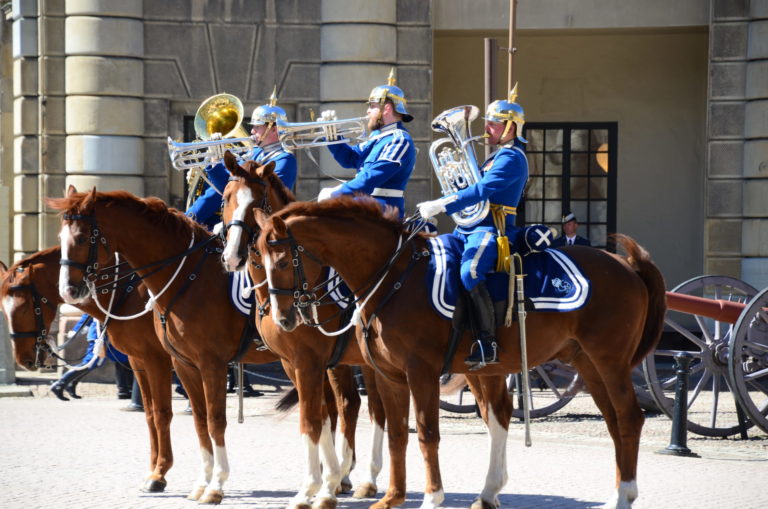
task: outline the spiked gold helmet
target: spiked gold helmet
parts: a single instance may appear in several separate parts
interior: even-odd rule
[[[267,104],[256,107],[253,111],[250,123],[252,125],[261,125],[270,124],[274,125],[278,120],[287,121],[287,114],[282,108],[276,105],[277,101],[276,92],[276,85]]]
[[[514,122],[517,128],[517,139],[524,143],[528,143],[522,136],[522,132],[525,121],[523,108],[515,102],[517,97],[517,84],[511,89],[507,100],[497,100],[491,103],[487,108],[485,120],[495,122],[502,122],[506,123],[505,129],[501,139],[504,139],[509,131],[512,122]]]
[[[403,90],[395,86],[396,80],[394,76],[394,67],[392,67],[388,79],[388,84],[375,87],[371,92],[369,96],[368,102],[371,103],[383,104],[388,99],[392,101],[395,111],[403,116],[403,122],[409,122],[413,120],[413,116],[408,113],[406,109],[406,101]]]

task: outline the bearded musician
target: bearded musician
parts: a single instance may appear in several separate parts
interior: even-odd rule
[[[515,225],[518,204],[521,199],[528,176],[528,164],[524,152],[515,142],[527,143],[521,135],[524,122],[524,109],[515,102],[517,94],[515,85],[507,100],[496,100],[488,106],[485,118],[486,122],[485,131],[488,144],[499,147],[480,168],[482,176],[478,182],[450,195],[435,200],[419,203],[417,207],[423,218],[430,218],[442,212],[452,214],[489,199],[491,213],[474,226],[455,228],[454,233],[464,244],[460,273],[461,280],[470,297],[472,311],[478,324],[479,336],[472,348],[471,355],[464,360],[471,370],[499,362],[495,334],[496,326],[493,303],[485,282],[487,273],[495,268],[498,259],[497,238],[502,235],[512,240],[519,229]]]
[[[403,90],[395,85],[394,68],[388,77],[388,84],[375,87],[369,95],[367,112],[369,137],[363,142],[355,146],[343,143],[328,145],[329,149],[337,162],[344,168],[354,168],[357,174],[352,180],[335,187],[323,188],[318,195],[318,200],[359,193],[367,194],[375,198],[384,205],[389,205],[397,208],[402,219],[404,212],[404,191],[415,164],[416,152],[412,138],[402,123],[413,121],[413,117],[406,111],[406,101]],[[324,121],[337,120],[335,111],[325,110],[319,120]],[[332,141],[337,138],[333,129],[326,129],[326,141]]]
[[[293,189],[297,176],[297,167],[295,155],[285,150],[278,139],[277,120],[287,121],[286,112],[277,105],[276,93],[274,89],[269,102],[254,109],[251,118],[251,137],[255,144],[252,150],[246,153],[240,163],[251,159],[262,165],[272,161],[276,164],[274,172],[288,189]],[[201,178],[194,192],[197,195],[195,201],[187,210],[186,214],[199,223],[211,230],[221,221],[222,195],[230,175],[221,159],[224,151],[222,148],[215,158],[215,163],[204,170],[213,187]]]

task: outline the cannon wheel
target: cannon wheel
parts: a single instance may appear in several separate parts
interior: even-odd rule
[[[729,371],[735,396],[751,421],[768,434],[768,310],[768,287],[749,301],[745,310],[741,315],[735,327],[730,343],[730,353]]]
[[[735,329],[733,324],[717,321],[694,314],[698,330],[690,331],[679,323],[680,318],[689,315],[669,309],[665,320],[666,324],[682,335],[687,340],[683,349],[694,356],[689,380],[688,405],[688,430],[699,435],[714,437],[726,437],[740,432],[736,397],[730,386],[728,350],[732,334]],[[643,360],[643,370],[650,393],[660,409],[672,419],[676,379],[673,357],[681,350],[658,349]],[[695,277],[675,287],[671,292],[744,303],[757,294],[757,290],[745,282],[726,276],[705,276]]]
[[[529,372],[531,384],[530,409],[531,418],[537,418],[549,415],[561,409],[571,400],[573,396],[565,394],[567,388],[576,381],[578,375],[572,366],[556,361],[552,361],[533,368]],[[449,397],[443,396],[439,403],[441,409],[456,413],[473,413],[477,412],[474,398],[466,386],[454,395]],[[514,374],[508,378],[508,388],[515,404],[512,417],[522,418],[522,410],[519,402],[517,386]]]

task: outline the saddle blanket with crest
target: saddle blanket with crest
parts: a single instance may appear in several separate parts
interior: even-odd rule
[[[579,309],[584,306],[589,299],[591,288],[588,280],[573,260],[560,250],[548,249],[542,252],[532,253],[523,257],[524,285],[525,297],[533,304],[535,311],[567,312]],[[463,248],[461,241],[450,233],[429,239],[431,253],[429,269],[426,276],[426,285],[435,311],[446,319],[452,319],[458,294],[461,289],[460,272],[460,265]],[[490,294],[494,301],[506,301],[508,297],[509,274],[493,272],[487,275],[486,282]]]
[[[252,289],[253,283],[247,270],[228,273],[229,289],[228,293],[231,304],[237,311],[246,316],[249,316],[255,301],[254,293]]]

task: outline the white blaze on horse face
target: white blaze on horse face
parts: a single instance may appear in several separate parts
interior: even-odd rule
[[[70,267],[62,264],[60,267],[59,288],[59,294],[65,302],[71,303],[73,300],[69,291]],[[61,259],[69,259],[69,247],[72,240],[71,225],[63,225],[59,235],[61,252]]]
[[[236,271],[241,261],[239,255],[239,247],[243,236],[244,230],[242,226],[233,226],[228,229],[226,245],[223,254],[226,270],[231,272]],[[237,207],[233,214],[232,220],[244,221],[246,213],[250,210],[250,205],[253,201],[253,196],[250,188],[244,187],[236,192]]]
[[[268,286],[270,288],[274,288],[272,277],[272,269],[273,265],[272,254],[263,252],[262,257],[266,274]],[[277,295],[270,293],[270,303],[272,320],[275,324],[279,324],[278,317],[278,306]]]
[[[13,323],[11,318],[14,312],[16,307],[14,299],[11,295],[6,295],[3,299],[1,305],[6,317],[6,322],[8,326],[8,331],[10,335],[14,333],[13,327]]]

